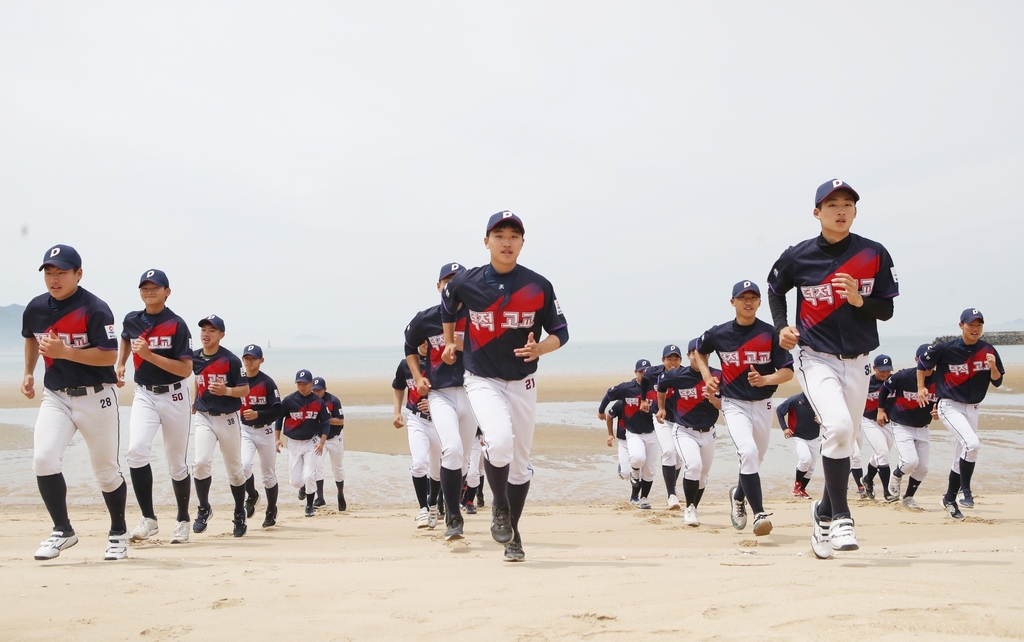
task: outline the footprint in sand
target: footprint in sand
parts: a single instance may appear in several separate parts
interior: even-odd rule
[[[244,603],[244,599],[240,598],[235,599],[223,598],[216,601],[212,604],[211,608],[216,609],[220,609],[224,608],[240,606]]]

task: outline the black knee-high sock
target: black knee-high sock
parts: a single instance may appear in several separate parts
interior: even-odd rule
[[[248,497],[254,499],[258,497],[258,492],[256,489],[255,484],[254,475],[251,474],[246,481],[245,486],[246,492]]]
[[[904,497],[913,497],[922,481],[916,479],[910,475],[908,482],[906,490]]]
[[[507,492],[509,469],[508,465],[499,468],[492,465],[489,461],[485,459],[484,467],[486,476],[492,493],[492,502],[494,506],[508,508],[509,506],[509,500]]]
[[[347,503],[344,498],[344,481],[336,481],[336,486],[338,494],[339,506],[339,510],[347,510]]]
[[[241,512],[244,517],[244,503],[246,496],[246,490],[244,482],[238,486],[230,485],[231,492],[235,502],[234,512],[236,515]]]
[[[662,471],[667,493],[667,495],[676,495],[676,484],[677,470],[674,465],[662,465]]]
[[[955,502],[957,494],[961,487],[961,475],[955,471],[951,470],[949,474],[949,477],[947,489],[944,499],[947,502]]]
[[[801,470],[797,468],[795,474],[795,481],[800,483],[802,487],[805,482],[806,476],[806,472]]]
[[[961,457],[960,464],[960,477],[961,479],[960,490],[971,491],[971,481],[975,468],[976,462],[969,462]]]
[[[640,497],[644,498],[648,497],[651,490],[653,486],[653,481],[645,481],[641,480],[640,485]]]
[[[135,468],[130,468],[130,477],[133,484],[133,490],[143,516],[152,519],[157,519],[153,507],[153,475],[151,466],[148,463],[146,466]]]
[[[885,494],[889,493],[888,492],[888,485],[890,480],[891,474],[891,470],[889,466],[879,466],[877,470],[880,481],[882,485],[885,490]]]
[[[733,500],[738,501],[743,501],[746,496],[743,488],[743,484],[742,479],[744,475],[740,474],[737,481],[736,490],[733,496]]]
[[[518,525],[524,508],[530,485],[529,481],[523,484],[507,484],[507,494],[512,526],[514,534],[519,535]]]
[[[110,518],[110,535],[119,535],[127,532],[127,527],[125,515],[127,494],[127,484],[123,481],[121,485],[113,491],[102,493]]]
[[[199,507],[207,509],[210,509],[209,498],[209,494],[212,482],[212,476],[204,479],[194,478],[194,483]]]
[[[696,496],[694,501],[694,505],[695,507],[699,506],[699,504],[701,500],[705,490],[705,488],[699,488],[697,491]]]
[[[826,495],[829,505],[825,506],[825,497],[819,505],[819,515],[824,518],[830,517],[834,519],[851,516],[847,499],[848,480],[850,476],[850,458],[835,459],[824,456],[821,457],[823,474],[825,483]]]
[[[631,488],[631,496],[630,494],[631,499],[637,498],[638,500],[641,487],[641,484],[638,482],[636,483],[630,482]]]
[[[699,489],[699,481],[695,480],[689,480],[684,477],[682,482],[685,501],[687,506],[693,505],[696,506],[697,502],[697,497]]]
[[[428,479],[428,491],[427,500],[428,506],[436,506],[441,489],[440,480]]]
[[[316,492],[316,498],[322,501],[325,501],[324,496],[324,480],[316,480],[317,491]]]
[[[268,510],[272,509],[276,509],[277,505],[278,496],[279,490],[279,485],[275,484],[273,487],[266,488],[267,506]]]
[[[428,478],[424,475],[419,477],[413,476],[412,479],[413,484],[418,503],[420,508],[427,508],[428,504],[429,484]]]
[[[851,474],[858,488],[863,486],[862,477],[863,479],[863,470],[860,468],[851,468]]]
[[[751,474],[740,474],[740,483],[747,501],[755,514],[764,512],[762,492],[759,473]]]
[[[867,475],[866,473],[865,479],[866,483],[871,483],[874,479],[878,470],[874,465],[869,463],[867,470]]]
[[[442,493],[444,498],[447,516],[449,521],[456,518],[461,517],[460,503],[460,499],[462,487],[462,475],[461,470],[454,470],[446,468],[442,466],[440,472]]]
[[[172,488],[174,493],[177,506],[177,510],[176,521],[190,521],[189,510],[189,505],[191,493],[191,478],[188,476],[181,480],[172,480]]]
[[[54,524],[54,531],[59,531],[67,535],[75,534],[69,519],[66,500],[67,492],[66,480],[61,472],[53,475],[37,476],[37,485],[41,496]]]
[[[307,493],[306,500],[306,504],[307,508],[312,508],[315,498],[315,493]]]

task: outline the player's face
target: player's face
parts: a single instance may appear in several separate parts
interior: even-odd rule
[[[296,382],[297,391],[298,390],[302,396],[307,396],[311,393],[312,384],[304,382]]]
[[[218,347],[220,342],[224,335],[224,333],[210,324],[206,324],[200,328],[200,339],[204,348],[214,349]]]
[[[524,241],[523,234],[517,229],[513,227],[498,227],[490,231],[484,240],[485,247],[489,249],[492,266],[500,273],[510,272],[516,265],[518,256],[521,251]]]
[[[320,399],[324,398],[325,392],[325,390],[321,389],[313,389],[313,393],[317,395]]]
[[[688,353],[688,359],[691,367],[697,370],[698,366],[697,350],[693,350]]]
[[[662,358],[662,362],[666,370],[676,369],[680,367],[682,360],[680,356],[675,354],[673,354]]]
[[[171,291],[170,288],[161,287],[150,282],[146,282],[139,288],[140,296],[142,300],[148,308],[160,307],[164,305]]]
[[[857,213],[856,204],[852,195],[843,189],[834,193],[820,203],[820,207],[814,209],[814,216],[820,221],[823,233],[830,242],[836,242],[847,236]]]
[[[248,376],[253,376],[258,373],[264,360],[263,358],[257,358],[251,355],[244,355],[242,360]]]
[[[642,380],[642,378],[645,371],[643,370],[636,370],[635,373],[636,380],[639,384]]]
[[[981,337],[983,333],[983,321],[979,320],[975,320],[968,323],[961,323],[959,324],[962,331],[962,336],[964,343],[970,345],[976,343]]]
[[[737,319],[747,324],[752,323],[756,317],[756,313],[760,305],[761,300],[759,296],[750,292],[745,292],[730,301],[736,311]]]
[[[70,270],[61,269],[55,266],[46,266],[44,269],[44,281],[50,295],[57,300],[63,300],[71,296],[77,291],[78,283],[82,276],[82,269]]]
[[[875,366],[874,371],[875,378],[881,381],[885,381],[891,373],[892,371],[880,370]]]

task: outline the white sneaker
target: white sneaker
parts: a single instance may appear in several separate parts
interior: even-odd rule
[[[854,523],[852,518],[841,518],[832,521],[830,531],[831,545],[833,550],[842,551],[851,551],[859,549],[854,530]]]
[[[684,515],[684,522],[687,526],[696,527],[700,525],[699,522],[696,509],[694,505],[689,505],[685,508]]]
[[[744,503],[744,500],[736,500],[734,495],[738,487],[734,486],[729,489],[730,512],[731,524],[738,530],[743,530],[747,523],[747,516]]]
[[[427,529],[434,529],[438,522],[439,515],[438,510],[436,505],[429,507],[428,514]]]
[[[651,509],[651,505],[647,497],[641,497],[637,505],[639,509]]]
[[[104,559],[107,560],[118,560],[126,558],[130,537],[127,533],[117,535],[112,535],[108,536],[108,545]]]
[[[891,475],[890,480],[888,486],[889,495],[893,496],[898,498],[900,496],[901,484],[902,477],[898,477],[895,475]]]
[[[415,519],[417,528],[419,529],[428,528],[429,511],[427,507],[422,507],[419,511]]]
[[[159,532],[158,524],[156,519],[151,519],[143,516],[136,527],[132,532],[131,539],[137,541],[146,540]]]
[[[60,552],[77,544],[78,540],[77,535],[73,534],[66,536],[60,531],[54,531],[48,539],[40,543],[40,547],[36,552],[34,556],[35,560],[44,560],[53,559],[59,556]]]
[[[817,510],[820,501],[815,500],[810,507],[812,518],[812,529],[811,544],[813,553],[820,559],[829,559],[832,555],[832,547],[830,538],[831,532],[831,522],[818,519]]]
[[[189,521],[178,521],[175,528],[172,536],[170,540],[170,544],[181,544],[188,543],[191,529],[191,525]]]
[[[912,510],[919,511],[923,510],[916,502],[913,496],[908,496],[910,497],[905,497],[901,500],[901,504],[905,507]]]
[[[769,519],[769,514],[763,512],[755,515],[753,527],[753,533],[757,536],[762,536],[770,534],[772,530],[772,525]]]
[[[667,510],[674,511],[681,510],[682,508],[677,496],[674,494],[668,496],[667,505]]]

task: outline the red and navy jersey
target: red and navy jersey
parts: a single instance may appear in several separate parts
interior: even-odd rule
[[[884,380],[879,380],[876,376],[872,375],[869,382],[869,387],[864,410],[863,417],[875,421],[877,420],[877,412],[879,405],[879,392]]]
[[[658,412],[657,395],[653,389],[646,396],[642,396],[640,384],[634,379],[619,384],[608,389],[599,407],[599,412],[603,413],[610,403],[616,401],[623,401],[622,415],[627,431],[640,434],[654,432],[653,415]],[[650,412],[645,412],[640,409],[641,399],[646,398],[650,406]]]
[[[305,441],[329,433],[330,425],[330,414],[324,401],[314,393],[304,396],[296,391],[283,398],[281,405],[281,416],[277,421],[275,430],[282,431],[284,435],[290,439],[301,440]]]
[[[464,368],[474,375],[511,381],[523,379],[536,372],[539,360],[528,362],[514,354],[514,350],[526,345],[529,333],[533,333],[535,341],[540,341],[542,327],[549,335],[561,331],[566,334],[567,323],[556,298],[552,285],[546,278],[520,265],[505,275],[494,275],[491,265],[460,271],[442,290],[442,320],[446,323],[457,322],[460,303],[468,314],[464,344]]]
[[[241,361],[232,353],[220,345],[218,351],[212,356],[203,355],[203,348],[193,352],[193,368],[196,384],[196,399],[194,405],[195,411],[219,414],[238,412],[242,402],[238,397],[215,395],[208,390],[209,384],[220,381],[230,388],[248,383]]]
[[[325,392],[323,398],[329,415],[329,419],[344,419],[342,404],[339,398],[329,392]],[[337,437],[343,430],[343,426],[334,425],[330,425],[329,438]]]
[[[424,341],[428,341],[427,370],[421,373],[430,381],[432,388],[439,389],[462,386],[464,382],[463,356],[461,351],[456,351],[456,362],[450,365],[443,362],[442,355],[445,345],[441,315],[441,306],[437,305],[422,311],[415,316],[407,327],[405,333],[405,352],[407,356],[417,354],[419,347]],[[463,338],[466,324],[466,314],[460,311],[456,324],[455,333],[458,338]]]
[[[807,399],[803,392],[788,398],[777,407],[776,411],[780,426],[783,430],[788,429],[793,430],[795,437],[807,440],[812,440],[820,437],[820,426],[816,418],[816,414]]]
[[[242,417],[242,423],[247,426],[262,427],[275,422],[280,416],[281,401],[280,392],[273,379],[260,370],[255,377],[246,377],[249,387],[248,395],[241,399],[241,411],[251,409],[257,412],[258,417],[253,420],[248,420]]]
[[[121,339],[130,344],[139,338],[146,339],[153,353],[172,360],[192,359],[191,335],[187,324],[167,307],[155,315],[149,315],[143,310],[129,313],[124,319]],[[154,386],[171,384],[182,380],[182,378],[161,368],[133,353],[134,380],[137,384]]]
[[[418,393],[415,381],[412,376],[407,360],[403,359],[399,364],[391,387],[396,390],[407,390],[407,394],[406,409],[411,413],[421,416],[430,421],[430,415],[421,411],[417,405],[423,397]],[[422,373],[426,368],[425,357],[419,357],[419,365]]]
[[[925,378],[925,385],[929,395],[929,404],[924,407],[919,406],[918,399],[917,368],[907,368],[894,373],[886,379],[879,391],[879,407],[885,410],[891,421],[907,426],[916,428],[928,426],[932,420],[931,411],[936,400],[936,378],[935,374]]]
[[[704,396],[706,385],[700,372],[688,366],[665,371],[659,378],[655,391],[666,393],[666,420],[680,425],[701,430],[709,428],[717,422],[720,411]],[[711,367],[712,376],[721,378],[722,372]]]
[[[623,414],[625,405],[623,401],[616,401],[608,408],[607,412],[611,417],[615,418],[616,434],[616,438],[622,440],[626,439],[625,423],[623,418]]]
[[[78,349],[97,348],[104,350],[117,350],[118,344],[113,315],[107,304],[83,288],[78,287],[75,293],[59,302],[48,294],[40,295],[32,299],[24,311],[22,336],[39,340],[53,331],[65,345]],[[45,371],[44,387],[51,390],[116,383],[116,374],[113,366],[92,366],[61,359],[44,358]]]
[[[987,355],[994,354],[996,358],[996,366],[1001,375],[1005,373],[1001,359],[995,349],[988,343],[980,340],[969,346],[960,338],[932,345],[919,360],[917,368],[921,370],[935,369],[933,375],[936,380],[936,394],[939,399],[945,399],[968,404],[977,404],[984,400],[990,383],[997,387],[1001,385],[1002,378],[992,381]]]
[[[819,247],[817,237],[787,248],[775,263],[768,276],[768,284],[773,293],[783,297],[790,289],[797,288],[796,325],[800,333],[799,343],[819,352],[837,355],[857,355],[869,353],[879,346],[876,319],[857,313],[845,298],[835,293],[831,281],[837,273],[847,273],[857,281],[860,294],[866,297],[891,298],[898,295],[898,282],[891,257],[882,245],[851,233],[849,247],[840,255],[833,258]]]
[[[755,401],[771,398],[777,389],[775,385],[757,388],[749,384],[748,375],[752,366],[762,375],[769,375],[783,368],[793,369],[792,355],[780,346],[777,333],[773,327],[758,318],[750,326],[742,326],[734,320],[711,328],[698,339],[697,348],[700,353],[706,355],[716,352],[721,362],[721,373],[719,391],[721,396],[738,400]]]

